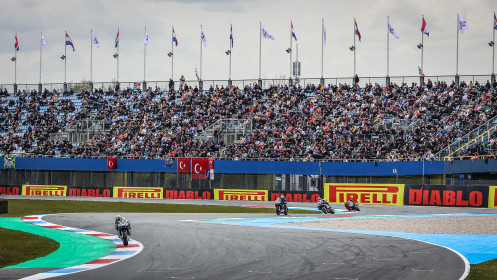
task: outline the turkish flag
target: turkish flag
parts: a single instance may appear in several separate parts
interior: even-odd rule
[[[191,167],[190,158],[178,158],[177,163],[177,172],[180,173],[190,173],[191,171]]]
[[[110,169],[114,169],[116,168],[117,158],[107,158],[107,168]]]
[[[209,159],[207,158],[193,158],[192,161],[192,179],[206,179],[206,171],[208,170],[209,164]]]
[[[208,161],[208,168],[209,170],[214,169],[214,160],[213,158],[209,158]]]

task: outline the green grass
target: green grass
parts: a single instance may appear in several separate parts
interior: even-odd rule
[[[1,268],[44,256],[58,249],[60,244],[51,239],[29,233],[13,230],[2,228],[0,228],[0,268]]]
[[[252,208],[233,206],[201,205],[179,204],[147,203],[111,202],[83,201],[44,200],[22,200],[14,199],[8,201],[8,214],[0,214],[0,217],[20,217],[28,215],[62,213],[86,213],[91,212],[95,213],[112,212],[145,213],[268,213],[275,214],[274,208]],[[291,210],[290,213],[301,214],[317,214],[313,211],[299,210]]]
[[[497,259],[492,260],[488,261],[478,264],[474,265],[471,265],[470,272],[469,276],[465,279],[468,280],[492,280],[497,278]]]

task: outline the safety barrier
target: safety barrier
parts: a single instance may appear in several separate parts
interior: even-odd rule
[[[428,185],[378,184],[341,184],[327,183],[324,187],[324,192],[312,191],[280,191],[233,189],[167,189],[160,187],[153,188],[131,187],[84,187],[49,185],[0,185],[0,195],[46,196],[91,197],[104,197],[150,199],[175,199],[222,200],[259,201],[274,201],[282,195],[290,202],[300,202],[315,203],[321,196],[331,203],[343,203],[348,200],[352,199],[361,204],[388,205],[442,206],[447,207],[480,207],[497,208],[497,186],[462,186]]]

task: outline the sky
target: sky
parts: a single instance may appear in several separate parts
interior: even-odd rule
[[[422,52],[415,46],[421,42],[421,20],[424,15],[431,36],[424,38],[424,74],[429,75],[454,75],[456,69],[457,12],[468,22],[469,29],[459,34],[459,75],[491,74],[492,70],[492,49],[488,44],[492,39],[493,11],[497,10],[497,1],[485,0],[464,1],[460,0],[398,0],[303,1],[291,0],[252,1],[232,0],[212,0],[208,1],[190,0],[87,0],[83,1],[69,0],[0,0],[0,84],[14,84],[14,37],[17,32],[20,48],[17,54],[17,84],[38,84],[40,77],[40,36],[42,31],[47,44],[42,51],[42,83],[64,83],[64,63],[60,58],[64,53],[64,30],[72,39],[76,50],[67,47],[67,82],[78,82],[90,80],[91,29],[100,41],[100,48],[93,46],[92,79],[96,82],[115,82],[117,72],[114,43],[118,27],[120,31],[119,82],[138,82],[144,80],[144,34],[146,26],[150,41],[146,48],[146,81],[167,81],[171,76],[171,59],[166,54],[171,51],[171,31],[173,24],[179,43],[174,49],[174,80],[184,75],[187,80],[194,80],[196,66],[200,72],[200,28],[202,24],[208,44],[202,51],[202,80],[227,80],[229,73],[229,57],[224,52],[229,49],[230,23],[233,27],[234,45],[232,52],[231,79],[257,79],[259,75],[259,23],[274,36],[275,40],[262,39],[261,50],[262,57],[261,78],[288,78],[290,70],[290,59],[286,49],[290,47],[290,21],[292,21],[298,41],[298,58],[301,63],[301,78],[321,78],[322,19],[326,28],[327,38],[323,51],[324,61],[323,74],[325,78],[338,77],[351,77],[353,73],[353,53],[349,49],[354,40],[353,22],[355,17],[363,40],[356,42],[357,73],[361,77],[384,77],[387,73],[387,16],[400,38],[389,37],[390,60],[389,76],[418,75]],[[292,40],[293,61],[296,53],[296,41]]]

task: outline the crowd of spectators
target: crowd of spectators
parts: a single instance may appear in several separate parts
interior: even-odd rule
[[[272,86],[264,90],[256,86],[241,88],[214,87],[204,90],[186,85],[180,90],[149,89],[143,92],[138,89],[79,91],[21,91],[10,95],[5,91],[0,91],[0,153],[33,156],[65,156],[78,157],[111,156],[138,158],[190,157],[208,157],[238,159],[253,158],[266,158],[298,160],[374,160],[432,159],[437,152],[494,117],[497,111],[497,85],[473,83],[450,84],[428,80],[426,84],[390,84],[384,87],[378,84],[342,85]],[[252,121],[253,131],[233,143],[224,143],[223,135],[201,138],[207,127],[220,119],[248,119]],[[81,143],[72,142],[56,133],[73,131],[79,120],[102,120],[107,128]],[[479,143],[468,148],[460,155],[495,154],[497,150],[497,134],[493,133],[487,144]]]

